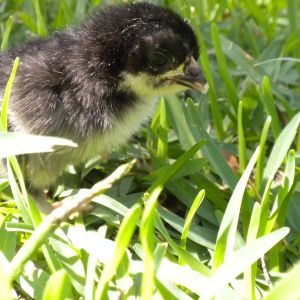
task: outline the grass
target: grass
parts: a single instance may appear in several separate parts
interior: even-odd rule
[[[197,33],[202,52],[201,63],[210,87],[208,96],[190,92],[188,96],[172,96],[162,99],[149,126],[142,128],[129,144],[111,155],[107,162],[96,159],[71,169],[64,176],[54,191],[56,199],[74,197],[72,203],[86,203],[93,199],[94,210],[67,222],[67,216],[75,209],[63,205],[57,214],[42,219],[33,202],[27,194],[21,169],[14,157],[17,143],[19,151],[41,151],[43,144],[35,144],[28,150],[21,137],[5,134],[7,121],[6,107],[17,66],[17,61],[7,88],[1,119],[0,152],[4,156],[9,155],[8,178],[0,179],[0,285],[1,299],[117,299],[137,298],[190,299],[299,299],[300,228],[299,179],[299,125],[300,67],[299,3],[295,0],[261,1],[197,1],[156,1],[173,9],[191,22]],[[57,29],[65,28],[70,22],[78,22],[97,5],[106,5],[99,0],[70,1],[4,0],[0,5],[1,50],[37,35],[44,36]],[[58,141],[49,140],[47,148]]]

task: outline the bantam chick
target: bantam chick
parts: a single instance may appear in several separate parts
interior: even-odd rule
[[[80,26],[57,32],[44,39],[38,38],[0,53],[0,102],[15,58],[20,56],[20,65],[12,88],[9,106],[9,130],[15,132],[62,137],[73,140],[78,144],[78,148],[67,148],[53,153],[35,154],[26,156],[26,177],[29,189],[41,210],[49,212],[50,207],[41,191],[54,185],[66,166],[84,162],[102,152],[109,152],[127,142],[140,126],[153,112],[158,96],[181,92],[191,88],[206,93],[207,84],[196,62],[199,55],[199,50],[196,37],[190,25],[179,16],[170,10],[148,3],[139,3],[108,7],[93,14]]]

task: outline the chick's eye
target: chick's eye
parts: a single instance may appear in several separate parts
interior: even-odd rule
[[[152,52],[150,56],[150,63],[152,67],[160,69],[162,68],[166,68],[170,66],[171,60],[170,55],[169,57],[166,53],[160,52]]]

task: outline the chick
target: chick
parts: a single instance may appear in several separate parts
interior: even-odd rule
[[[9,130],[16,132],[63,137],[73,140],[78,144],[77,148],[67,148],[53,153],[28,155],[26,162],[26,174],[30,189],[43,211],[50,209],[40,191],[54,185],[58,177],[68,165],[84,162],[102,152],[108,152],[127,142],[154,110],[158,96],[185,91],[190,88],[203,92],[207,92],[207,84],[196,62],[199,55],[199,50],[196,37],[190,25],[171,10],[147,3],[138,3],[107,7],[92,14],[82,25],[58,32],[45,39],[36,39],[12,48],[5,52],[0,53],[0,95],[2,95],[15,57],[20,57],[20,64],[11,93],[9,108]]]

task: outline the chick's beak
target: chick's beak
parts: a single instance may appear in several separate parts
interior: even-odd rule
[[[171,81],[181,85],[183,85],[200,92],[206,94],[209,88],[209,86],[205,79],[201,70],[197,63],[193,57],[191,57],[190,62],[185,65],[184,69],[184,73],[176,75],[171,78],[169,78]]]

